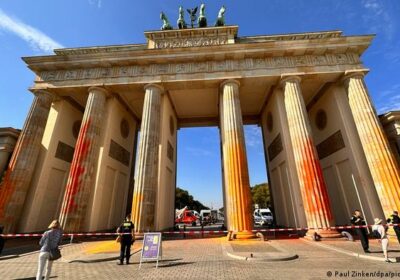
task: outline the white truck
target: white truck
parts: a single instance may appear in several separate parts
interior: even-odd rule
[[[258,224],[262,226],[267,225],[272,225],[273,221],[273,217],[272,213],[269,208],[266,208],[262,209],[255,209],[253,215],[255,224]]]

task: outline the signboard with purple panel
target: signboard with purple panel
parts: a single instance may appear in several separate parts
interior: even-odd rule
[[[156,268],[157,267],[158,269],[158,262],[159,258],[161,255],[161,233],[144,233],[144,234],[141,257],[139,269],[141,266],[142,261],[151,260],[156,260],[157,262]]]

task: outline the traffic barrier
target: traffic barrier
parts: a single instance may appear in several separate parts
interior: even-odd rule
[[[308,227],[286,228],[267,228],[253,229],[252,232],[282,232],[289,231],[287,232],[298,231],[318,230],[341,229],[345,229],[368,228],[374,225],[368,225],[356,226],[352,225],[350,226],[337,226],[316,228],[314,227]],[[183,231],[161,231],[161,233],[166,234],[187,234],[191,235],[200,234],[214,234],[229,233],[229,230],[187,230],[185,225]],[[70,237],[72,238],[77,237],[104,236],[115,236],[120,235],[115,232],[109,233],[97,232],[92,233],[64,233],[63,236],[66,237]],[[0,234],[1,237],[40,237],[44,234],[38,233],[19,233],[15,234]],[[386,224],[385,227],[394,226],[400,226],[400,224]],[[131,233],[121,233],[128,235]],[[143,234],[142,232],[138,234]]]

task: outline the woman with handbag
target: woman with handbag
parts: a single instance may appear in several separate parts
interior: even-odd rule
[[[41,247],[39,257],[39,262],[37,275],[35,280],[41,280],[44,270],[47,261],[47,268],[44,280],[45,279],[49,279],[51,272],[53,261],[61,257],[61,255],[58,247],[61,241],[63,233],[60,227],[60,224],[58,220],[53,220],[49,226],[48,225],[49,230],[44,233],[39,243]]]

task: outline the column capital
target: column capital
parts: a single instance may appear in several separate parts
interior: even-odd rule
[[[298,81],[296,82],[300,83],[302,79],[301,77],[306,74],[304,73],[293,73],[289,74],[281,74],[279,83],[282,87],[286,82],[294,81]]]
[[[239,88],[240,86],[240,82],[234,79],[226,79],[228,80],[224,80],[220,85],[220,88],[222,88],[226,85],[231,83],[236,84]]]
[[[164,87],[158,84],[150,83],[151,84],[147,84],[144,86],[144,90],[146,90],[150,88],[156,88],[161,91],[162,94],[165,90]]]
[[[92,92],[102,93],[103,94],[107,96],[107,97],[111,96],[111,95],[108,90],[102,87],[94,86],[93,87],[89,87],[88,90],[89,93]]]
[[[46,90],[42,89],[38,90],[32,90],[33,94],[38,97],[43,97],[51,99],[51,101],[55,101],[57,98],[58,97],[54,94]]]
[[[346,70],[341,78],[341,82],[344,83],[345,83],[351,78],[362,78],[370,71],[367,69],[357,69],[353,70]]]

